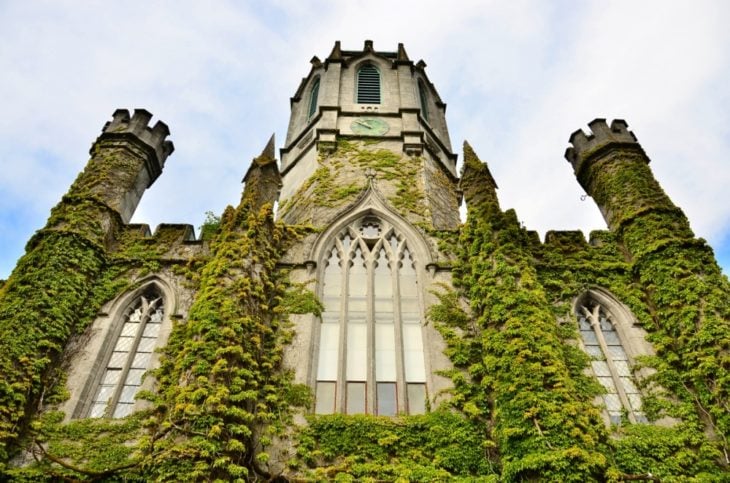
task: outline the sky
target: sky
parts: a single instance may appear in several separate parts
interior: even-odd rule
[[[499,186],[501,207],[514,208],[524,225],[544,235],[547,230],[606,229],[595,203],[584,195],[563,155],[571,133],[595,118],[625,119],[650,157],[654,174],[673,201],[685,211],[696,234],[710,242],[726,274],[730,273],[730,33],[730,2],[722,0],[562,1],[524,0],[496,1],[388,1],[374,0],[128,1],[0,0],[0,259],[0,279],[8,277],[30,236],[44,225],[49,213],[87,162],[89,147],[116,108],[145,108],[169,125],[176,151],[168,158],[163,174],[145,194],[132,221],[139,223],[189,223],[198,228],[208,210],[217,213],[240,199],[241,177],[274,132],[280,149],[286,134],[290,98],[309,71],[312,55],[324,60],[337,39],[345,50],[362,49],[364,39],[373,40],[376,51],[394,51],[401,41],[412,60],[424,59],[427,73],[446,104],[451,141],[458,153],[465,139],[488,164]]]

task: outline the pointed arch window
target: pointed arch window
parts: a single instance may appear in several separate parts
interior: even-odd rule
[[[415,414],[426,412],[426,377],[418,286],[417,263],[405,239],[384,221],[373,217],[368,217],[350,225],[340,233],[326,253],[321,283],[324,308],[319,338],[319,351],[316,361],[316,413],[324,414],[339,412],[350,414],[367,413],[392,416],[400,412]]]
[[[318,77],[314,79],[310,92],[310,99],[308,113],[308,118],[310,118],[316,113],[318,100],[318,93],[320,85],[320,78]]]
[[[627,321],[620,320],[620,316],[614,315],[606,305],[592,298],[587,298],[577,308],[580,333],[585,350],[591,358],[591,367],[594,374],[606,391],[602,396],[611,424],[620,424],[625,416],[630,423],[648,422],[642,408],[642,399],[631,370],[631,365],[625,345],[616,326]]]
[[[150,287],[125,310],[122,323],[119,329],[110,352],[106,356],[105,366],[98,385],[93,393],[89,411],[89,417],[110,417],[119,418],[129,415],[133,410],[136,395],[140,388],[144,373],[150,368],[152,356],[158,340],[165,310],[162,297],[155,287]]]
[[[428,101],[428,96],[426,88],[422,79],[418,79],[418,89],[421,108],[421,114],[423,118],[427,121],[429,120]]]
[[[380,73],[374,65],[370,64],[364,64],[357,72],[357,103],[364,104],[381,104],[381,90]]]

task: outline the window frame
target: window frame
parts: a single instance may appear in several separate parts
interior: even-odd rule
[[[426,340],[422,266],[416,246],[399,227],[383,217],[371,214],[352,218],[335,230],[323,245],[319,257],[318,296],[325,302],[325,274],[332,251],[336,249],[339,255],[340,268],[337,272],[340,281],[339,294],[339,311],[336,324],[339,328],[337,350],[337,377],[333,379],[319,379],[320,350],[323,342],[321,335],[325,323],[326,310],[320,318],[313,335],[313,345],[310,380],[315,394],[314,412],[321,414],[339,413],[348,414],[349,401],[347,397],[349,384],[365,383],[365,414],[379,414],[377,390],[379,384],[392,383],[395,388],[395,410],[392,415],[408,413],[417,414],[426,410],[429,396],[429,365]],[[368,308],[365,314],[367,335],[366,352],[367,375],[366,380],[348,380],[347,374],[348,346],[347,334],[348,318],[350,258],[345,259],[366,241],[356,232],[364,223],[377,218],[382,231],[377,241],[373,243],[365,257]],[[398,239],[398,247],[394,254],[391,250],[388,262],[398,268],[390,270],[392,289],[396,376],[394,381],[377,380],[375,346],[376,315],[375,304],[376,294],[374,289],[375,267],[382,244],[389,243],[390,236]],[[414,297],[416,312],[408,312],[409,316],[416,314],[409,325],[418,326],[423,375],[419,380],[406,376],[406,347],[404,343],[404,333],[403,298]],[[400,288],[404,249],[408,251],[413,267],[412,275],[417,282],[417,289],[404,297]],[[334,384],[334,390],[331,386],[328,392],[333,393],[332,411],[321,411],[317,394],[321,383]],[[412,385],[422,386],[423,401],[409,403],[409,393],[419,393]],[[344,251],[342,241],[345,236],[351,238],[349,249]],[[345,268],[343,262],[349,264]]]
[[[599,376],[594,367],[593,361],[605,360],[612,383],[621,404],[621,412],[631,424],[644,423],[648,422],[642,409],[633,408],[628,394],[637,394],[643,406],[643,394],[639,385],[643,373],[637,373],[634,369],[637,357],[653,354],[653,349],[645,338],[645,332],[634,325],[635,318],[629,310],[607,291],[593,287],[576,299],[573,308],[579,333],[579,345],[592,362],[587,369],[592,377],[600,382]],[[606,341],[606,332],[615,332],[620,346],[626,357],[630,376],[622,376],[616,362],[622,360],[609,349],[617,346]],[[584,317],[589,324],[598,344],[592,344],[600,348],[603,359],[598,359],[590,354],[580,326],[580,319]],[[612,393],[607,391],[597,398],[603,408],[607,424],[620,424],[619,420],[611,416],[605,396]],[[637,392],[628,393],[621,377],[628,377],[630,384],[637,387]],[[601,327],[601,321],[611,323],[612,330],[607,331]]]
[[[382,104],[383,97],[382,74],[379,68],[373,62],[365,62],[358,67],[355,74],[355,101],[357,104],[378,105]],[[368,72],[371,68],[377,75],[377,103],[374,99],[368,101],[367,96],[375,94],[373,92],[367,93],[363,91],[366,87],[362,82],[361,76],[367,68]],[[372,89],[372,86],[367,86],[368,89]],[[363,90],[361,97],[361,89]]]
[[[425,121],[429,122],[429,109],[428,104],[429,98],[426,86],[424,80],[420,77],[417,82],[417,87],[420,104],[422,117]]]

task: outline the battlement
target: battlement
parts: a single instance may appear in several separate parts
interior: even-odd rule
[[[629,130],[626,121],[619,119],[613,120],[609,128],[605,119],[598,118],[588,123],[590,131],[587,135],[582,129],[580,129],[572,133],[569,139],[572,146],[566,149],[565,157],[572,165],[576,174],[578,174],[584,162],[611,145],[615,146],[628,147],[640,150],[643,154],[643,150],[637,140],[636,136]]]
[[[153,150],[157,157],[158,165],[156,171],[161,170],[167,157],[174,151],[174,147],[173,142],[165,139],[170,133],[168,126],[163,121],[158,121],[153,127],[149,127],[149,123],[152,117],[151,113],[143,109],[135,109],[133,115],[130,117],[129,111],[125,109],[117,109],[112,116],[112,120],[106,123],[102,130],[102,136],[129,135],[133,135]],[[156,175],[160,175],[157,171]]]

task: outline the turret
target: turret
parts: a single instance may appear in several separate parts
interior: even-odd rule
[[[90,153],[92,157],[86,169],[72,187],[70,195],[90,194],[120,215],[123,222],[127,223],[131,218],[144,192],[157,178],[161,173],[166,159],[174,150],[173,143],[165,138],[170,134],[166,123],[159,121],[152,127],[148,127],[152,114],[143,109],[135,109],[131,118],[127,109],[117,109],[113,115],[113,119],[105,124],[101,134],[91,147]]]
[[[672,202],[655,179],[648,165],[650,160],[632,132],[628,130],[627,122],[620,120],[614,120],[609,127],[605,119],[595,119],[588,124],[591,132],[587,135],[581,130],[575,131],[570,137],[571,146],[566,150],[565,157],[572,165],[577,179],[588,195],[593,197],[611,230],[621,230],[627,222],[642,214],[649,212],[682,212]],[[688,237],[693,236],[682,213],[680,226],[674,226],[672,230],[680,229]]]

